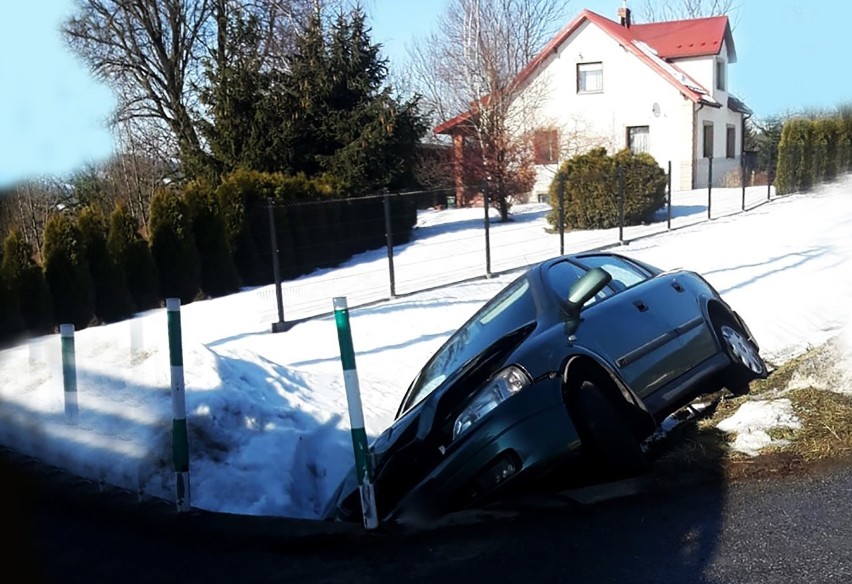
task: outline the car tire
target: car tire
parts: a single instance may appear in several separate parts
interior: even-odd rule
[[[724,384],[733,395],[745,395],[748,391],[750,382],[759,378],[765,378],[767,374],[767,367],[758,350],[757,346],[750,340],[748,335],[738,323],[732,317],[726,316],[714,320],[714,326],[719,343],[732,362],[725,374]]]
[[[648,464],[646,458],[628,423],[608,397],[592,382],[586,381],[575,394],[574,407],[576,424],[581,443],[582,456],[595,477],[605,480],[618,480],[647,472]]]

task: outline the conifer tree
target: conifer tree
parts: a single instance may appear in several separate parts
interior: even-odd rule
[[[79,213],[78,222],[84,241],[94,288],[95,308],[96,316],[106,322],[114,322],[129,317],[133,311],[133,304],[127,286],[123,268],[109,252],[107,241],[109,231],[107,220],[100,211],[87,207]]]
[[[31,333],[39,334],[48,333],[54,323],[52,302],[42,268],[34,260],[32,247],[17,229],[13,229],[4,241],[2,271],[4,279],[15,297],[25,326]]]
[[[198,256],[188,207],[179,194],[162,188],[153,197],[151,203],[149,227],[151,251],[159,274],[160,292],[162,298],[177,297],[184,303],[188,303],[195,299],[200,290],[200,273]]]
[[[44,235],[45,275],[53,302],[55,320],[58,324],[71,323],[79,330],[89,325],[94,315],[94,302],[93,285],[86,255],[85,243],[82,234],[73,217],[65,213],[58,213],[53,215],[46,221]]]
[[[136,311],[146,310],[158,306],[160,300],[157,270],[147,241],[140,235],[138,222],[123,204],[119,204],[110,216],[109,236],[107,242],[109,253],[115,260],[125,275],[127,287]]]
[[[0,343],[5,343],[14,339],[24,328],[24,322],[22,318],[18,301],[18,297],[13,288],[5,277],[4,272],[0,269]]]

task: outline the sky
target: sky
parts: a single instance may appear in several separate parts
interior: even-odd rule
[[[72,0],[40,0],[36,2],[9,2],[0,21],[0,188],[32,176],[65,174],[111,155],[115,142],[104,126],[116,103],[110,90],[90,77],[85,65],[64,46],[57,27],[73,8]],[[739,62],[731,68],[731,89],[753,109],[758,117],[810,108],[831,108],[852,100],[852,76],[836,74],[847,54],[847,3],[837,0],[750,0],[741,2],[734,33]],[[404,69],[409,45],[433,30],[448,0],[364,0],[372,16],[374,41],[382,44],[393,68]],[[613,19],[622,0],[570,0],[565,16],[566,23],[585,7]],[[641,5],[636,1],[630,3],[638,12]]]
[[[270,333],[276,314],[273,285],[183,306],[180,312],[190,459],[191,504],[196,508],[231,513],[316,519],[354,458],[335,321],[328,316],[307,320],[280,334]],[[740,189],[714,189],[713,221],[706,221],[706,190],[673,194],[673,230],[667,233],[664,221],[625,230],[626,244],[616,251],[665,269],[686,268],[703,274],[749,325],[771,367],[831,339],[840,338],[847,356],[837,364],[846,372],[838,388],[852,393],[852,311],[848,304],[852,288],[852,176],[811,193],[767,200],[763,186],[747,191],[748,213],[739,213]],[[66,422],[59,335],[50,335],[0,351],[0,443],[87,478],[174,501],[175,478],[171,461],[171,383],[165,309],[144,312],[131,320],[78,331],[75,336],[79,414],[75,423]],[[407,386],[435,350],[486,301],[518,275],[518,271],[355,307],[387,296],[387,258],[385,248],[358,255],[346,265],[285,283],[285,313],[298,317],[332,310],[333,296],[347,297],[366,431],[371,440],[390,425]],[[413,241],[394,249],[396,275],[402,287],[425,289],[446,283],[446,273],[457,279],[484,274],[483,209],[422,210]],[[492,255],[499,270],[530,264],[558,253],[559,236],[545,232],[547,205],[533,204],[516,207],[513,222],[492,225]],[[769,428],[798,425],[788,400],[749,401],[722,425],[739,450],[754,454],[771,442]],[[565,238],[565,251],[582,251],[618,242],[618,230],[572,231]]]

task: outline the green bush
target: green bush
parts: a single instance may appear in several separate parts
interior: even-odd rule
[[[815,183],[834,180],[838,174],[838,120],[827,118],[812,121],[814,146],[814,170],[813,175]]]
[[[217,189],[216,195],[225,225],[228,244],[232,252],[239,275],[244,284],[251,285],[265,284],[272,281],[272,271],[270,259],[269,226],[267,204],[268,199],[274,200],[282,175],[266,173],[242,169],[238,169],[225,177]]]
[[[100,210],[87,206],[79,213],[77,221],[84,240],[87,258],[94,286],[95,312],[96,316],[105,322],[115,322],[126,318],[133,314],[133,304],[122,266],[110,252],[108,246],[109,227],[107,219]]]
[[[852,171],[852,119],[839,116],[812,120],[800,118],[791,119],[786,121],[782,130],[778,150],[778,162],[775,180],[775,186],[778,194],[807,191],[820,182],[834,180],[839,174]]]
[[[109,237],[107,242],[109,253],[117,262],[125,277],[127,287],[134,305],[134,310],[139,311],[157,307],[160,301],[158,275],[148,242],[140,235],[137,219],[120,203],[110,215]]]
[[[32,247],[17,229],[13,229],[4,240],[2,270],[4,279],[14,295],[26,329],[33,334],[42,334],[50,332],[54,324],[52,301],[42,268],[34,260]]]
[[[19,334],[24,330],[25,324],[21,313],[17,295],[12,287],[5,277],[3,271],[0,271],[0,343],[8,343],[14,341]]]
[[[287,279],[308,273],[318,268],[336,265],[361,252],[384,246],[386,229],[383,198],[379,196],[346,199],[342,197],[340,182],[328,175],[308,179],[304,175],[288,176],[278,173],[264,173],[238,169],[225,177],[217,189],[217,198],[226,227],[227,236],[241,279],[248,285],[266,284],[272,282],[272,253],[271,249],[269,201],[272,200],[280,271],[283,278]],[[413,198],[391,196],[391,227],[396,243],[407,241],[416,222],[416,209]]]
[[[214,189],[204,182],[197,181],[187,185],[184,191],[184,198],[189,210],[192,222],[192,231],[198,252],[201,274],[201,287],[204,294],[215,297],[238,291],[240,284],[239,277],[228,242],[226,226]]]
[[[180,194],[167,189],[161,189],[154,193],[150,205],[149,228],[151,252],[154,259],[159,277],[160,293],[163,298],[178,297],[184,304],[195,300],[201,289],[200,263],[193,233],[193,227],[188,207]]]
[[[666,175],[650,154],[634,154],[628,150],[623,150],[610,157],[605,148],[598,148],[572,158],[562,164],[550,186],[550,200],[552,209],[547,219],[553,227],[558,226],[559,199],[561,194],[564,201],[563,221],[567,229],[599,229],[619,226],[619,167],[623,173],[624,203],[624,225],[634,225],[651,219],[653,215],[665,202]]]
[[[45,224],[44,239],[45,275],[53,302],[55,322],[60,324],[71,323],[78,329],[84,328],[90,324],[94,316],[94,301],[93,286],[82,233],[73,218],[65,213],[57,213],[49,217]]]

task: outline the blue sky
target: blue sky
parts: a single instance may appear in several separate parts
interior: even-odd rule
[[[71,0],[40,0],[36,2],[13,2],[4,7],[4,18],[0,19],[0,187],[36,174],[63,174],[111,154],[114,145],[104,125],[115,103],[111,92],[90,77],[82,63],[66,49],[56,29],[72,7]],[[731,88],[752,107],[758,117],[809,107],[829,108],[852,100],[852,77],[846,73],[851,52],[848,42],[848,4],[839,0],[740,0],[742,7],[734,33],[739,62],[731,68]],[[437,23],[439,13],[448,0],[369,0],[365,3],[372,15],[374,41],[384,44],[386,55],[399,67],[403,67],[411,40],[426,35]],[[565,15],[566,22],[585,7],[613,19],[621,0],[572,0]]]

